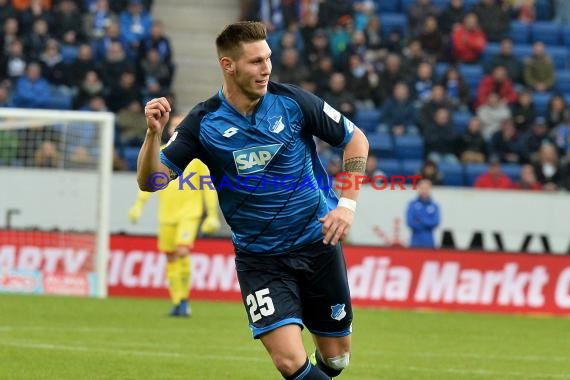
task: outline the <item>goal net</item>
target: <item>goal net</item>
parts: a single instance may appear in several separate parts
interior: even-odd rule
[[[107,293],[106,270],[109,245],[109,228],[110,184],[113,155],[114,114],[107,113],[0,108],[0,207],[0,292],[7,292],[72,295],[105,297]]]

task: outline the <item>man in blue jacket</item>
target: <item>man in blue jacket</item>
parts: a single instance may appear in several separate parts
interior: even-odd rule
[[[439,206],[431,199],[431,189],[432,185],[430,179],[421,179],[418,184],[418,198],[410,202],[408,206],[406,221],[412,232],[410,247],[429,248],[435,248],[435,243],[433,234],[433,230],[440,224],[440,215]]]

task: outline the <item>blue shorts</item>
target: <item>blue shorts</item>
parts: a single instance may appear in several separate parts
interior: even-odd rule
[[[297,324],[301,327],[305,326],[315,335],[330,337],[348,336],[351,332],[353,316],[345,261],[340,243],[335,246],[325,245],[320,241],[277,255],[269,255],[250,253],[236,248],[236,267],[238,279],[251,330],[255,339],[266,333],[284,325]]]

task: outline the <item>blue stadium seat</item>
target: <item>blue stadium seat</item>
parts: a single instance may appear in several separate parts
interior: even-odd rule
[[[356,126],[365,131],[370,132],[375,131],[380,121],[381,113],[380,109],[360,109],[356,114],[353,121]]]
[[[377,133],[372,133],[367,135],[370,150],[379,158],[388,158],[393,157],[394,153],[394,147],[391,135],[387,134]]]
[[[486,164],[469,164],[465,165],[465,173],[466,185],[469,186],[473,186],[477,178],[488,170],[488,165]]]
[[[396,30],[400,30],[404,36],[407,32],[407,27],[408,23],[407,18],[404,14],[394,13],[381,13],[380,18],[382,26],[382,30],[385,37],[387,37],[391,31]]]
[[[444,185],[449,186],[465,186],[465,181],[464,168],[462,164],[458,163],[440,162],[438,166],[439,171],[443,174],[443,181]]]
[[[407,159],[402,161],[402,175],[407,176],[411,175],[415,175],[419,173],[423,164],[423,161],[418,159]]]
[[[516,21],[512,21],[510,27],[509,33],[509,37],[512,39],[515,44],[528,44],[530,40],[531,32],[531,28],[530,30],[529,24],[521,22]]]
[[[125,147],[123,150],[122,154],[128,165],[130,171],[135,171],[137,170],[137,161],[140,148],[138,147]]]
[[[432,0],[432,4],[442,11],[448,8],[450,0]]]
[[[401,159],[422,159],[424,154],[424,143],[422,137],[413,135],[407,136],[395,136],[394,146],[395,156]]]
[[[563,43],[566,47],[570,47],[570,25],[565,25],[562,27],[561,34],[561,38]]]
[[[375,0],[374,2],[376,6],[376,11],[379,12],[391,12],[396,13],[400,12],[400,4],[401,6],[400,0]]]
[[[545,116],[548,105],[548,103],[552,95],[551,93],[544,93],[534,92],[533,95],[533,100],[538,117],[539,116]]]
[[[454,112],[452,115],[452,119],[454,126],[455,131],[459,134],[462,134],[466,132],[468,127],[469,122],[472,117],[472,114],[468,112]]]
[[[380,159],[379,162],[379,169],[385,173],[387,177],[394,175],[401,175],[402,173],[402,168],[401,161],[397,159]]]
[[[554,62],[555,68],[558,70],[564,70],[568,68],[568,50],[566,47],[554,46],[548,46],[546,49],[546,53],[549,54]]]
[[[435,65],[435,72],[436,80],[438,80],[438,81],[442,79],[449,68],[449,64],[440,62]]]
[[[570,93],[566,93],[568,94],[564,94],[564,97],[566,104],[570,104]]]
[[[464,0],[464,4],[466,9],[469,10],[471,10],[476,4],[480,2],[480,0]]]
[[[565,71],[557,71],[556,74],[554,89],[556,91],[565,94],[570,94],[570,71],[563,70]]]
[[[552,45],[556,46],[560,44],[561,36],[561,30],[560,26],[551,22],[541,21],[537,21],[532,23],[530,27],[531,28],[532,42],[541,41],[548,45]]]
[[[551,20],[553,16],[553,12],[551,0],[536,0],[535,7],[537,20],[542,21],[544,21]]]
[[[515,183],[519,182],[520,179],[521,169],[522,166],[518,164],[501,164],[501,169],[503,173],[510,177],[511,180]]]
[[[500,44],[498,43],[488,43],[486,46],[485,50],[484,50],[482,58],[484,62],[488,62],[496,55],[500,53]]]
[[[408,8],[414,3],[416,3],[416,0],[401,0],[401,11],[402,13],[406,13],[408,12]]]
[[[514,45],[513,48],[513,54],[517,57],[523,60],[532,55],[533,48],[532,45]]]
[[[484,74],[482,66],[477,64],[460,64],[459,67],[459,71],[465,80],[468,85],[470,89],[472,94],[477,93],[479,85]]]

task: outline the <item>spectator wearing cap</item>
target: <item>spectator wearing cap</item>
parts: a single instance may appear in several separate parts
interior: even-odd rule
[[[555,79],[555,68],[552,59],[546,54],[544,42],[537,41],[533,45],[533,54],[526,60],[524,74],[525,83],[535,91],[542,92],[548,91],[553,87]]]
[[[501,171],[500,162],[496,160],[492,160],[489,166],[488,171],[478,176],[474,184],[474,188],[489,189],[512,189],[515,187],[510,177],[505,174]]]
[[[537,117],[531,129],[521,137],[521,153],[523,161],[531,163],[536,162],[538,158],[537,156],[541,146],[546,143],[553,144],[553,142],[548,135],[548,131],[544,117]]]
[[[473,13],[467,13],[464,18],[463,24],[455,28],[452,35],[452,42],[454,57],[459,61],[465,63],[474,63],[478,62],[486,46],[487,39],[484,33],[479,26],[477,16]]]

